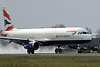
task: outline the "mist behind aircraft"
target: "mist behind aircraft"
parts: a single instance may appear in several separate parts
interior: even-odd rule
[[[26,53],[24,54],[28,53],[26,52],[26,48],[25,50],[24,47],[20,45],[13,43],[8,43],[8,41],[6,41],[0,40],[0,54],[22,54]],[[43,47],[40,47],[39,50],[34,51],[37,53],[54,53],[54,49],[57,47],[54,46],[47,46]]]

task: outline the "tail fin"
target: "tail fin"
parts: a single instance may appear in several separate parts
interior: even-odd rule
[[[3,6],[3,11],[4,21],[5,31],[11,31],[14,27],[14,25],[12,24],[10,16],[8,12],[7,11],[5,6]]]

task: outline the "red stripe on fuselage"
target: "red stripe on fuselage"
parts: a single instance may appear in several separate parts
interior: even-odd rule
[[[73,30],[69,30],[71,31],[66,31],[69,32],[77,32]]]
[[[3,15],[9,19],[11,21],[9,14],[7,14],[7,13],[4,9],[3,11]]]

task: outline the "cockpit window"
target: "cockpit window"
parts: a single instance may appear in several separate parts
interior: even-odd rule
[[[87,32],[83,32],[83,34],[87,34]]]
[[[77,34],[90,34],[87,32],[80,32]]]
[[[77,33],[80,34],[82,34],[82,32]]]

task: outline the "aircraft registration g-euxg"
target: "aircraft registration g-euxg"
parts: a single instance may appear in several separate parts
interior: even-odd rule
[[[14,25],[12,24],[10,16],[6,9],[6,7],[3,7],[4,25],[5,23],[5,31],[1,33],[2,38],[1,36],[0,39],[9,40],[11,42],[13,42],[21,45],[24,46],[25,49],[27,49],[28,54],[34,54],[34,50],[36,50],[40,47],[38,46],[51,46],[49,45],[54,46],[58,46],[58,47],[58,48],[55,49],[55,53],[61,53],[61,49],[59,48],[60,47],[63,45],[72,44],[81,44],[91,41],[92,37],[91,36],[85,28],[77,27],[60,28],[47,28],[31,29],[14,29]]]

